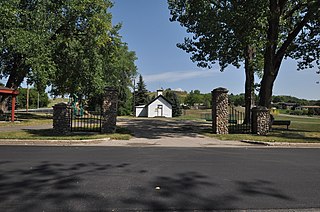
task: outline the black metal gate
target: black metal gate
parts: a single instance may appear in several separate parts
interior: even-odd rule
[[[245,123],[245,113],[238,110],[233,106],[231,104],[229,107],[229,118],[228,123],[229,123],[228,127],[229,129],[229,133],[234,134],[247,134],[251,133],[251,125],[249,120],[248,122],[250,123]]]
[[[70,109],[70,115],[71,113],[70,121],[71,131],[74,132],[101,132],[101,122],[102,116],[100,111],[88,111],[82,110],[84,111],[79,111],[72,109]]]

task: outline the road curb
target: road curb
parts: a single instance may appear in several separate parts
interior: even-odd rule
[[[101,139],[81,140],[31,140],[5,139],[0,139],[0,146],[6,146],[10,145],[15,146],[21,145],[30,146],[71,146],[75,145],[88,146],[95,144],[99,144],[103,142],[108,141],[111,139],[109,138],[103,138],[105,139]]]
[[[320,148],[320,143],[299,143],[281,142],[273,142],[257,141],[245,140],[241,140],[241,142],[246,143],[258,145],[273,147],[286,148],[286,147],[291,148]]]
[[[272,145],[268,142],[257,141],[247,140],[240,140],[240,142],[251,144],[261,145],[268,146],[274,146]]]

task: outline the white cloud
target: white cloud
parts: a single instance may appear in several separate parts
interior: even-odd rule
[[[177,89],[173,89],[173,91],[183,92],[184,90],[181,88],[175,88]]]
[[[164,81],[169,82],[175,82],[190,79],[197,78],[201,78],[211,76],[216,72],[218,71],[216,70],[197,70],[193,71],[189,71],[171,72],[164,72],[159,74],[155,74],[145,75],[143,77],[145,82],[160,82]]]

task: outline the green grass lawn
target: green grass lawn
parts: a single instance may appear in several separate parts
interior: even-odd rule
[[[180,120],[199,120],[204,119],[202,118],[206,115],[204,114],[211,114],[211,109],[201,109],[197,110],[193,109],[187,109],[189,110],[184,110],[182,111],[182,115],[179,117],[175,117],[175,119]]]
[[[52,123],[52,114],[31,113],[30,113],[16,113],[16,121],[14,122],[6,121],[5,123],[4,121],[0,122],[0,127],[5,127],[24,126],[35,125],[48,124]]]
[[[110,134],[93,133],[89,132],[73,132],[67,135],[58,135],[51,129],[28,130],[22,130],[3,132],[0,133],[0,139],[12,139],[33,140],[85,140],[96,139],[109,138],[115,140],[129,140],[132,136],[130,132],[127,129],[118,127],[116,131],[116,133]]]
[[[283,115],[279,114],[274,116],[275,120],[291,120],[291,124],[288,131],[285,126],[274,126],[272,131],[266,136],[262,136],[247,134],[236,134],[220,135],[212,134],[211,129],[204,131],[203,134],[209,137],[213,137],[222,140],[251,140],[256,141],[279,142],[309,142],[311,143],[320,142],[320,117],[296,116],[287,115]],[[181,117],[175,118],[178,120],[193,120],[197,121],[201,120],[201,114],[211,113],[211,110],[186,110]]]
[[[128,140],[132,137],[130,133],[124,129],[120,128],[118,128],[116,132],[117,133],[111,134],[89,133],[78,133],[80,132],[71,133],[68,135],[58,135],[51,129],[28,130],[9,131],[5,132],[1,132],[0,137],[0,139],[12,139],[33,140],[85,140],[96,139],[109,138],[115,140]]]
[[[0,122],[0,127],[4,127],[8,128],[8,130],[0,132],[0,139],[21,139],[28,140],[26,139],[37,140],[82,140],[95,139],[108,138],[116,140],[128,140],[132,137],[131,132],[124,128],[118,127],[117,126],[116,133],[112,134],[88,133],[84,132],[76,133],[78,132],[71,133],[68,135],[58,135],[51,129],[24,130],[19,129],[22,126],[32,126],[45,125],[52,124],[52,115],[41,114],[33,113],[17,113],[18,122]]]
[[[300,131],[315,132],[320,132],[320,117],[299,116],[283,115],[279,114],[281,115],[274,116],[275,120],[290,120],[291,122],[291,126],[290,124],[289,129],[294,130]]]
[[[291,124],[288,131],[285,126],[274,126],[272,130],[269,134],[265,136],[261,136],[248,134],[237,134],[219,135],[213,134],[208,131],[203,133],[207,136],[216,138],[222,140],[250,140],[254,141],[277,142],[287,142],[300,143],[298,142],[307,143],[316,143],[320,142],[320,118],[318,117],[289,116],[283,115],[276,115],[275,120],[291,120]]]

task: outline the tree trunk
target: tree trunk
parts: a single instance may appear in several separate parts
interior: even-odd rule
[[[263,78],[261,82],[261,87],[259,95],[259,106],[263,106],[269,108],[271,108],[272,94],[273,86],[275,79],[275,77],[270,74],[264,74]]]
[[[253,63],[254,51],[253,47],[249,46],[247,46],[247,48],[245,50],[245,72],[246,76],[245,83],[245,118],[244,123],[246,124],[251,122],[251,109],[254,103],[254,67]]]
[[[8,108],[7,109],[7,104],[9,96],[5,95],[1,95],[3,96],[0,96],[0,111],[5,112],[6,112]]]
[[[270,16],[268,20],[269,27],[267,33],[267,41],[266,48],[264,56],[264,72],[263,77],[261,82],[261,86],[259,94],[259,106],[263,106],[269,108],[271,108],[272,95],[273,85],[279,70],[280,64],[276,62],[276,52],[278,43],[279,29],[279,25],[281,13],[281,7],[276,0],[271,0],[269,5],[270,11]]]
[[[24,79],[26,77],[29,70],[29,68],[25,67],[23,61],[23,57],[19,54],[15,54],[12,62],[13,64],[10,75],[6,84],[6,87],[13,89],[18,89],[19,85],[20,86]],[[3,111],[7,111],[7,103],[9,96],[5,95],[1,96],[0,97],[0,109]]]

